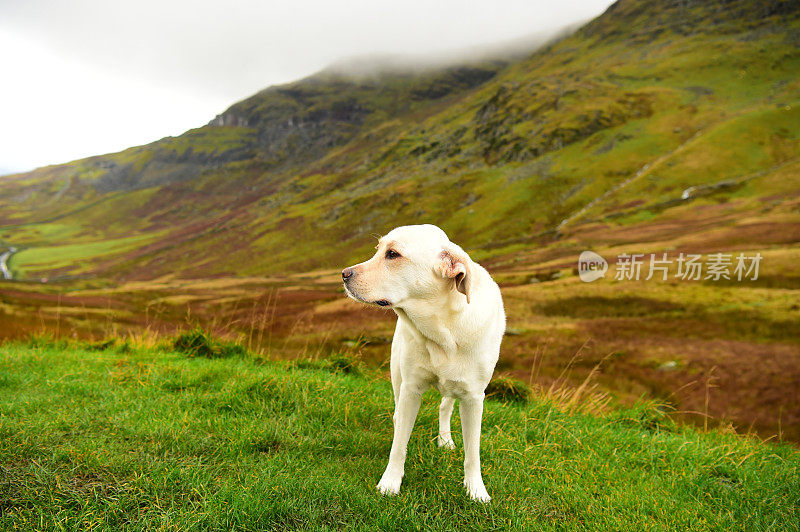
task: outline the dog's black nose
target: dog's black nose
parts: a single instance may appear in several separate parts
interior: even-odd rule
[[[342,272],[342,277],[344,281],[347,281],[354,273],[354,272],[353,268],[347,267],[349,268],[345,268]]]

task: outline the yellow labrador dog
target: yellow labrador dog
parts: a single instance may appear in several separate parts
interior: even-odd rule
[[[376,253],[370,260],[342,270],[345,292],[354,300],[393,309],[398,318],[391,348],[391,375],[395,404],[393,441],[387,467],[377,486],[380,494],[398,494],[402,481],[408,441],[420,406],[421,396],[430,386],[435,386],[443,396],[439,410],[439,432],[437,440],[440,447],[455,448],[449,427],[455,400],[459,399],[465,455],[465,488],[472,499],[484,502],[491,501],[481,475],[479,449],[484,393],[498,359],[500,346],[505,329],[505,315],[500,290],[487,271],[475,262],[438,227],[431,224],[397,227],[379,240]]]

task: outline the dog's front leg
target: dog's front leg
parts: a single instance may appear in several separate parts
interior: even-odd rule
[[[484,395],[480,394],[460,399],[460,408],[465,457],[464,466],[465,473],[464,484],[470,497],[474,500],[487,503],[491,500],[483,481],[480,468],[480,437]]]
[[[395,419],[393,440],[388,465],[376,489],[383,495],[398,495],[404,473],[404,466],[406,458],[407,446],[421,403],[421,392],[412,389],[404,382],[401,386],[397,403],[395,407]]]

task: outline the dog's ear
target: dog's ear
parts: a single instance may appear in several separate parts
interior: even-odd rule
[[[449,278],[454,280],[456,290],[465,295],[469,305],[470,301],[470,291],[472,278],[471,265],[471,261],[464,251],[457,246],[445,248],[440,255],[441,261],[441,273],[444,277]]]

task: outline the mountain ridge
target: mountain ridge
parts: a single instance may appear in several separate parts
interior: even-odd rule
[[[754,139],[732,155],[746,174],[789,161],[797,152],[797,128],[793,126],[797,78],[792,73],[800,58],[793,44],[799,34],[796,2],[730,0],[723,9],[713,2],[677,1],[653,5],[637,0],[621,0],[570,36],[559,39],[522,59],[510,62],[494,61],[353,80],[326,70],[296,82],[268,88],[233,105],[203,127],[147,145],[5,178],[0,206],[0,240],[45,252],[51,233],[82,242],[115,241],[139,234],[147,244],[136,250],[114,245],[72,267],[45,268],[42,261],[25,262],[31,251],[20,252],[13,263],[19,277],[89,273],[116,276],[177,269],[187,275],[249,273],[288,267],[318,268],[347,261],[368,246],[366,235],[402,223],[425,221],[441,224],[455,237],[495,258],[514,252],[520,234],[545,244],[554,238],[559,222],[592,205],[587,219],[604,221],[618,206],[591,204],[648,164],[686,142],[693,161],[669,161],[660,184],[625,186],[627,204],[653,195],[654,206],[669,203],[689,187],[711,184],[697,179],[690,167],[714,155],[708,175],[721,179],[735,177],[719,146],[705,145],[706,132],[752,129]],[[192,254],[199,243],[221,251],[218,257],[190,263],[180,257]],[[298,238],[310,246],[304,259],[293,257],[287,249]],[[145,260],[163,260],[163,266],[141,268]],[[182,250],[178,256],[157,254],[166,249]],[[476,223],[475,209],[490,214]],[[48,226],[55,220],[69,229]]]

